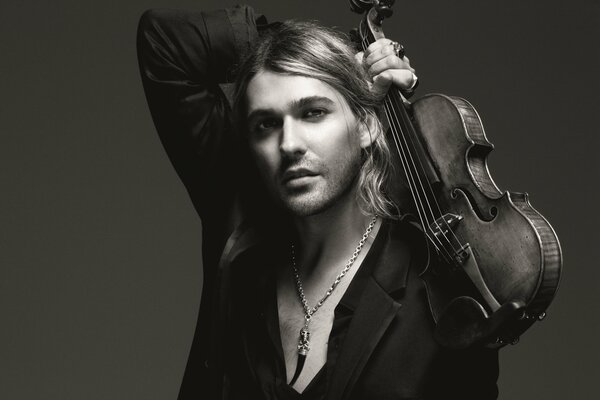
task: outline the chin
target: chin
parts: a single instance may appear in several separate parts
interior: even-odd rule
[[[292,190],[281,187],[278,190],[278,198],[280,203],[285,210],[292,215],[298,217],[308,217],[322,213],[339,204],[339,205],[354,200],[355,176],[349,174],[345,175],[341,174],[338,179],[321,180],[312,185],[308,185]]]
[[[329,209],[340,200],[339,197],[317,196],[308,194],[303,196],[296,196],[282,199],[282,203],[285,210],[286,210],[292,215],[298,217],[307,217],[319,214]]]
[[[307,217],[319,214],[327,209],[329,207],[323,207],[319,205],[315,205],[311,204],[310,205],[302,204],[298,205],[294,204],[292,205],[286,205],[286,209],[292,216],[297,217]]]

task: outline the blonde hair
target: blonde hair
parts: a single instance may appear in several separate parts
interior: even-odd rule
[[[342,95],[359,121],[366,123],[371,117],[375,123],[372,144],[364,150],[362,164],[358,177],[357,201],[364,213],[390,218],[397,218],[397,208],[386,192],[392,164],[390,150],[378,115],[379,99],[370,91],[366,71],[355,59],[355,50],[346,37],[334,30],[310,21],[285,21],[265,32],[246,56],[237,72],[237,79],[234,100],[234,112],[239,130],[245,131],[247,127],[245,119],[246,113],[246,93],[249,82],[258,72],[266,70],[279,73],[315,78],[329,85]]]

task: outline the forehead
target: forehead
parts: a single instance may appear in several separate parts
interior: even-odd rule
[[[285,74],[268,71],[260,71],[249,82],[246,93],[247,99],[247,110],[249,114],[257,110],[282,110],[293,104],[297,104],[301,100],[305,98],[318,97],[324,97],[329,99],[334,103],[342,108],[349,109],[347,103],[341,94],[331,86],[317,79],[303,76]]]

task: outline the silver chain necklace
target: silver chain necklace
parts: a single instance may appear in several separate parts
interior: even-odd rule
[[[298,295],[304,311],[304,317],[305,321],[304,325],[300,331],[299,338],[299,342],[297,347],[298,351],[298,361],[295,373],[289,385],[293,385],[299,376],[304,364],[307,354],[310,349],[310,336],[309,325],[312,317],[329,297],[352,266],[360,253],[365,243],[373,229],[377,220],[377,216],[374,216],[369,224],[358,245],[342,270],[338,275],[323,297],[318,301],[314,307],[310,308],[306,299],[296,263],[295,248],[293,242],[291,245],[291,261]]]

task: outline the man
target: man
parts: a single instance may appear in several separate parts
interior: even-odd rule
[[[210,397],[230,399],[260,398],[271,399],[301,398],[352,399],[424,398],[431,399],[496,399],[497,352],[484,349],[453,351],[438,346],[432,338],[433,326],[424,286],[419,278],[426,256],[421,233],[395,214],[395,206],[387,195],[389,153],[377,114],[378,102],[391,84],[409,91],[415,81],[414,71],[389,40],[379,40],[356,58],[352,49],[338,34],[314,24],[289,22],[273,26],[257,25],[251,9],[244,7],[210,13],[150,11],[141,18],[138,41],[142,77],[153,118],[165,148],[189,192],[203,223],[204,288],[198,324],[179,399]],[[229,108],[226,89],[219,85],[231,78],[232,67],[252,44],[257,42],[238,70],[233,112]]]

